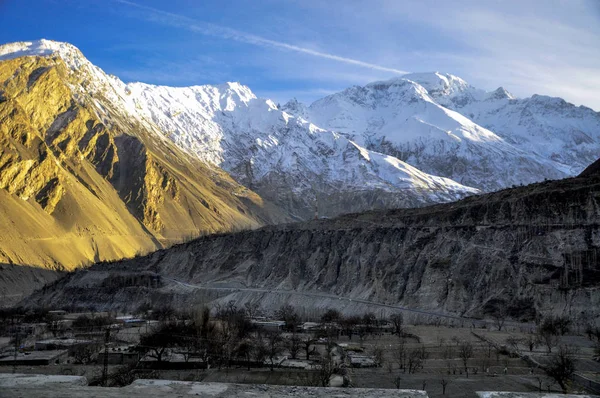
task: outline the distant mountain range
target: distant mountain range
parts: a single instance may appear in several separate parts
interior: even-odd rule
[[[352,87],[317,101],[307,107],[293,100],[282,108],[313,122],[321,127],[337,131],[369,149],[395,156],[425,172],[450,178],[461,183],[487,192],[513,185],[527,184],[545,179],[553,179],[576,175],[597,158],[600,151],[600,113],[585,107],[577,107],[561,99],[535,95],[531,98],[517,99],[501,87],[491,93],[477,89],[454,75],[436,73],[408,74],[388,81],[371,83],[363,87]]]
[[[279,108],[272,100],[257,98],[248,87],[235,83],[178,88],[123,82],[90,63],[78,49],[67,43],[41,40],[0,45],[0,195],[1,229],[7,237],[0,239],[0,263],[73,267],[94,261],[123,257],[152,250],[204,233],[376,209],[423,206],[511,186],[577,175],[600,154],[600,113],[585,107],[577,107],[557,98],[538,96],[519,100],[501,88],[489,93],[475,88],[456,76],[438,73],[409,74],[400,78],[352,87],[306,106],[294,100]]]

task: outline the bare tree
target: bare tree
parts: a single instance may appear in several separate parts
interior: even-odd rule
[[[543,392],[543,390],[542,386],[545,379],[542,375],[537,375],[536,374],[535,379],[538,383],[538,390],[539,392]]]
[[[383,366],[384,362],[384,350],[379,346],[375,346],[373,350],[373,356],[378,367],[379,365],[379,367]]]
[[[361,321],[359,317],[355,316],[349,316],[351,317],[346,317],[341,319],[340,322],[343,332],[348,336],[349,340],[351,340],[355,330],[357,326]]]
[[[250,338],[241,342],[238,346],[236,350],[236,356],[243,359],[246,363],[248,371],[250,369],[252,356],[254,348],[253,346],[253,342]]]
[[[392,352],[394,356],[394,359],[398,366],[401,370],[405,371],[406,367],[407,355],[407,351],[405,341],[404,339],[401,339],[399,343],[395,349]]]
[[[415,373],[423,368],[424,364],[424,358],[422,357],[423,353],[421,349],[413,349],[408,355],[408,370],[409,374]]]
[[[53,337],[57,337],[61,335],[63,335],[66,330],[65,323],[58,317],[54,315],[48,314],[46,321],[48,330],[52,333]]]
[[[281,332],[277,331],[267,333],[266,337],[267,357],[270,362],[270,368],[272,372],[274,370],[275,362],[275,358],[281,353],[282,349],[283,338]]]
[[[391,315],[390,320],[392,322],[393,328],[393,333],[397,335],[401,339],[403,335],[403,317],[402,313],[396,313]]]
[[[394,379],[394,384],[398,390],[399,389],[400,389],[402,384],[402,380],[401,376],[396,376]]]
[[[256,363],[263,364],[266,359],[268,356],[268,348],[264,341],[263,340],[259,338],[260,339],[256,339],[253,345],[251,353],[252,358],[253,358]]]
[[[501,331],[505,323],[507,315],[507,310],[503,307],[499,307],[492,313],[492,317],[494,320],[494,322],[499,331]]]
[[[420,349],[419,347],[420,352],[420,356],[424,366],[426,361],[429,359],[429,353],[426,348],[424,344],[421,344]]]
[[[442,355],[443,359],[450,359],[455,358],[455,356],[454,347],[450,345],[446,345],[443,349],[442,351]]]
[[[369,329],[364,325],[358,325],[357,329],[356,329],[358,334],[360,346],[361,345],[362,347],[366,339],[368,332]]]
[[[389,372],[387,373],[392,373],[393,371],[393,362],[389,361],[387,361],[386,364],[386,370]]]
[[[538,332],[537,336],[539,343],[544,345],[549,353],[552,353],[552,348],[558,345],[560,338],[559,336],[555,334],[550,330],[543,328],[541,328]]]
[[[541,329],[545,329],[550,331],[554,334],[564,335],[569,332],[572,324],[572,320],[567,316],[548,316],[542,320],[540,327]]]
[[[120,366],[110,374],[111,385],[121,387],[131,384],[137,378],[135,373],[135,369],[137,365],[136,363]]]
[[[518,353],[519,351],[519,345],[521,341],[521,340],[513,336],[510,336],[505,339],[506,343],[513,351]]]
[[[467,379],[469,375],[468,368],[468,363],[469,359],[473,357],[473,346],[470,342],[466,341],[463,341],[459,346],[459,356],[462,360],[464,369],[467,377]]]
[[[99,351],[99,347],[96,345],[91,346],[89,345],[84,345],[76,348],[73,354],[75,364],[86,364],[90,363],[95,355]]]
[[[159,363],[163,361],[168,353],[170,348],[175,347],[179,342],[179,337],[182,333],[181,328],[177,325],[169,323],[161,325],[153,331],[140,337],[139,350],[145,352],[149,356],[156,359]]]
[[[304,350],[306,354],[306,360],[310,360],[310,356],[312,352],[313,354],[315,350],[314,344],[316,340],[311,336],[303,338],[302,341],[302,345]],[[312,346],[312,351],[311,349]]]
[[[297,313],[294,307],[288,304],[287,304],[280,307],[275,313],[275,317],[280,320],[284,321],[286,325],[286,329],[289,331],[295,331],[300,321],[299,315]]]
[[[550,357],[549,363],[545,369],[546,374],[559,384],[564,393],[568,393],[568,386],[567,384],[575,372],[575,356],[577,352],[575,347],[565,345],[561,345],[556,353]]]
[[[442,395],[445,395],[447,387],[450,382],[450,379],[446,378],[442,373],[442,375],[440,379],[440,383],[442,387]]]
[[[331,376],[335,373],[336,365],[331,352],[328,349],[321,359],[317,367],[317,371],[320,387],[329,387],[330,383]]]
[[[161,321],[172,321],[176,319],[176,312],[174,308],[169,304],[166,304],[153,310],[153,316],[157,319]]]
[[[372,334],[377,323],[377,318],[375,314],[371,312],[370,312],[363,315],[362,322],[364,326],[364,330],[368,335]]]
[[[290,337],[286,339],[285,340],[285,346],[289,352],[292,359],[297,359],[298,354],[302,347],[301,346],[303,342],[302,341],[299,336],[298,337],[295,333]]]
[[[321,322],[326,323],[330,323],[339,321],[342,317],[341,313],[338,310],[329,308],[321,317]]]
[[[526,345],[528,347],[529,351],[529,352],[533,352],[534,348],[538,345],[538,340],[534,334],[530,333],[526,337],[522,338],[522,343]]]
[[[262,311],[258,302],[246,302],[244,305],[244,311],[246,316],[251,319],[261,315]]]
[[[588,323],[585,328],[585,332],[588,337],[589,340],[594,341],[594,339],[598,342],[600,343],[600,327],[596,326],[593,325]]]

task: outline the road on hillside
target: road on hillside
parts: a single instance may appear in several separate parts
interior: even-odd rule
[[[308,292],[301,292],[297,291],[257,288],[229,287],[225,287],[206,285],[201,285],[191,284],[160,275],[160,277],[166,280],[171,281],[181,286],[193,289],[218,291],[239,292],[265,293],[270,294],[292,295],[339,300],[355,303],[365,304],[367,305],[392,309],[407,312],[415,313],[430,316],[440,317],[454,319],[469,322],[481,326],[485,321],[453,315],[422,310],[409,308],[393,305],[380,303],[362,299],[351,298],[324,293]]]

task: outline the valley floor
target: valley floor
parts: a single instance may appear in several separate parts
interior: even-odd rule
[[[357,389],[397,389],[425,390],[429,397],[476,397],[478,391],[492,391],[539,392],[540,384],[543,392],[560,393],[560,388],[537,367],[505,351],[496,349],[493,345],[505,346],[508,337],[521,338],[528,335],[526,326],[522,328],[512,325],[501,331],[485,329],[459,328],[440,326],[407,326],[404,332],[413,337],[405,339],[407,351],[424,346],[429,354],[422,368],[412,373],[398,367],[396,351],[399,343],[399,337],[388,333],[376,334],[361,341],[356,336],[349,340],[347,336],[340,336],[335,342],[350,353],[356,348],[361,355],[372,356],[376,349],[383,349],[382,366],[366,368],[347,367],[347,377],[350,383],[350,391]],[[311,370],[304,369],[276,368],[272,371],[267,367],[247,369],[239,365],[228,368],[166,370],[160,369],[144,369],[136,373],[137,378],[213,383],[257,384],[299,386],[311,386]],[[103,364],[77,365],[66,363],[43,366],[0,366],[0,374],[13,372],[27,374],[72,375],[85,376],[92,384],[101,379]],[[560,344],[567,344],[578,347],[577,372],[596,379],[600,379],[600,363],[593,360],[593,343],[581,335],[561,336]],[[146,331],[145,327],[127,328],[118,331],[118,339],[124,343],[135,344]],[[468,359],[469,376],[464,371],[464,365],[459,356],[458,347],[458,341],[469,342],[474,346],[473,356]],[[543,363],[548,355],[543,347],[535,347],[531,353],[526,346],[517,346],[519,353],[531,355],[537,362]],[[570,391],[580,393],[587,392],[579,383],[572,383]],[[108,370],[110,374],[119,370],[119,366],[110,365]],[[447,384],[446,393],[442,392],[442,381]],[[304,357],[301,352],[298,357],[300,363]]]

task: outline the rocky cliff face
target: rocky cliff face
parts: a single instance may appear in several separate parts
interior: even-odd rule
[[[347,311],[364,309],[364,304],[323,296],[328,294],[436,312],[474,317],[485,317],[500,307],[506,308],[511,319],[529,320],[541,313],[565,313],[575,318],[597,318],[600,314],[600,232],[600,175],[594,175],[549,182],[468,198],[458,202],[417,209],[371,212],[303,223],[262,228],[258,230],[203,238],[133,260],[95,265],[89,270],[72,274],[33,296],[32,302],[61,305],[74,303],[102,307],[132,308],[146,301],[189,305],[216,299],[193,286],[230,288],[220,291],[218,300],[260,300],[267,307],[276,307],[287,301],[297,306],[335,306]],[[162,281],[161,288],[110,283],[118,275],[136,274],[142,271],[152,272]]]
[[[0,62],[0,196],[0,263],[39,266],[54,269],[70,269],[101,260],[125,258],[154,250],[203,234],[242,228],[254,228],[269,222],[287,220],[286,216],[251,191],[239,185],[224,172],[207,166],[181,151],[168,141],[162,140],[140,121],[127,118],[111,107],[112,102],[106,99],[109,93],[90,90],[86,91],[90,73],[83,68],[73,69],[59,57],[25,56]]]

